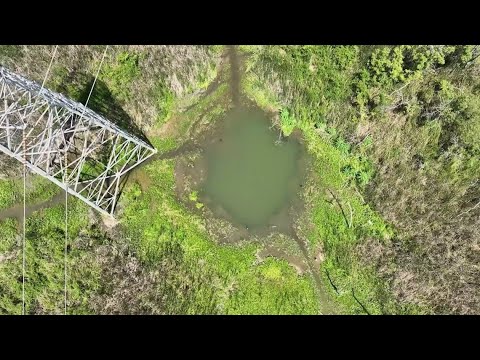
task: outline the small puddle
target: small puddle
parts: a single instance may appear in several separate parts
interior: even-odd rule
[[[34,204],[27,204],[25,208],[25,217],[29,216],[33,213],[42,209],[50,207],[60,203],[65,203],[65,192],[66,191],[62,190],[48,200]],[[24,212],[23,203],[21,204],[17,204],[11,207],[6,209],[0,210],[0,222],[8,218],[16,218],[20,226],[23,222],[24,216]]]
[[[308,168],[309,158],[297,132],[288,137],[282,137],[279,129],[273,129],[272,122],[268,115],[256,106],[248,106],[245,101],[242,104],[226,113],[224,119],[218,122],[215,129],[209,133],[196,156],[193,160],[179,161],[176,168],[176,189],[184,196],[194,189],[198,194],[198,201],[208,208],[213,217],[207,216],[207,222],[217,218],[224,219],[233,226],[232,232],[222,227],[212,231],[219,236],[218,241],[222,243],[233,243],[249,238],[264,238],[273,233],[280,233],[288,236],[298,245],[301,255],[293,254],[267,244],[263,250],[257,255],[261,258],[273,256],[285,259],[302,275],[308,268],[317,286],[322,313],[335,313],[334,309],[331,305],[317,270],[319,264],[314,264],[304,241],[298,237],[295,228],[295,223],[304,211],[304,205],[300,195]]]
[[[289,207],[297,196],[301,185],[301,143],[292,137],[279,138],[279,131],[271,129],[271,122],[265,113],[259,109],[242,106],[235,108],[229,112],[206,146],[203,156],[205,160],[200,162],[206,167],[206,177],[199,190],[200,200],[211,209],[215,215],[226,218],[237,226],[256,232],[267,228],[288,233],[291,226]]]
[[[230,95],[234,106],[213,127],[199,137],[195,147],[198,151],[189,156],[180,157],[176,163],[175,174],[177,195],[182,199],[188,198],[188,206],[194,211],[205,206],[208,211],[201,210],[206,217],[206,230],[215,237],[219,243],[234,243],[248,238],[264,239],[274,233],[287,235],[298,245],[301,255],[290,250],[282,249],[280,244],[267,244],[257,255],[259,260],[270,255],[285,259],[301,274],[308,270],[311,274],[318,290],[321,314],[336,313],[325,290],[318,271],[318,264],[311,259],[305,242],[297,236],[295,223],[305,210],[301,195],[309,166],[309,157],[298,130],[287,137],[283,137],[280,130],[274,127],[271,116],[241,95],[240,86],[242,61],[234,46],[228,46],[226,53],[230,66]],[[227,222],[216,222],[220,218]]]

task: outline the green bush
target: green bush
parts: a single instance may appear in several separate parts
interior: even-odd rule
[[[122,52],[117,55],[114,63],[107,63],[103,66],[99,77],[108,84],[110,90],[118,99],[126,101],[130,99],[132,95],[130,90],[130,86],[134,79],[140,74],[139,65],[140,55],[136,53]]]
[[[296,121],[293,115],[290,115],[290,114],[286,108],[285,108],[280,111],[281,126],[282,130],[285,136],[289,136],[292,132],[294,129],[296,125]]]
[[[175,100],[175,96],[164,80],[162,80],[157,82],[156,86],[153,89],[153,96],[155,101],[155,105],[157,110],[157,126],[162,124],[167,121],[173,110]]]
[[[21,46],[19,45],[0,45],[0,64],[1,64],[7,61],[13,61],[21,59],[23,55],[23,51]]]

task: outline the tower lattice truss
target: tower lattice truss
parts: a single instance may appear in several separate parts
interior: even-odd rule
[[[124,131],[110,121],[81,104],[49,90],[0,66],[0,151],[18,160],[34,172],[48,179],[102,213],[113,215],[125,175],[129,171],[157,152],[155,149],[144,141]]]

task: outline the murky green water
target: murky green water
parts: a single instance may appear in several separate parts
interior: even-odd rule
[[[277,223],[285,215],[289,202],[297,193],[300,185],[299,174],[299,158],[301,154],[300,143],[292,138],[279,140],[279,131],[270,129],[271,123],[262,111],[243,108],[237,108],[229,113],[212,143],[206,150],[207,168],[207,178],[203,188],[202,195],[214,207],[221,207],[235,222],[252,228]]]

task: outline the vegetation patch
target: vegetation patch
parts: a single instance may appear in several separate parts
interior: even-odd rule
[[[356,314],[474,314],[480,311],[478,287],[480,192],[480,99],[479,65],[480,46],[400,46],[238,46],[240,66],[228,63],[231,48],[220,46],[116,46],[109,49],[88,106],[125,128],[145,133],[159,152],[132,175],[123,191],[118,207],[119,226],[112,226],[80,201],[69,196],[67,259],[67,313],[143,314],[321,314],[323,286],[335,303],[336,312]],[[300,136],[313,162],[300,190],[306,213],[294,223],[295,243],[288,235],[275,233],[260,238],[220,244],[212,227],[233,231],[226,222],[213,220],[195,189],[190,188],[179,198],[174,170],[181,160],[195,157],[208,131],[234,104],[230,79],[240,78],[240,92],[272,116],[273,124],[285,136]],[[64,310],[64,275],[65,211],[63,203],[34,212],[27,218],[25,283],[26,311],[32,314],[62,314]],[[60,46],[45,86],[85,104],[105,47],[101,46]],[[22,226],[15,218],[0,219],[0,314],[22,313]],[[0,46],[0,63],[40,83],[53,53],[52,46]],[[0,165],[0,214],[24,202],[22,169],[8,170],[13,163],[2,158]],[[28,205],[40,203],[59,193],[58,187],[42,177],[27,176],[26,197]],[[288,256],[302,257],[302,262],[289,261]]]

